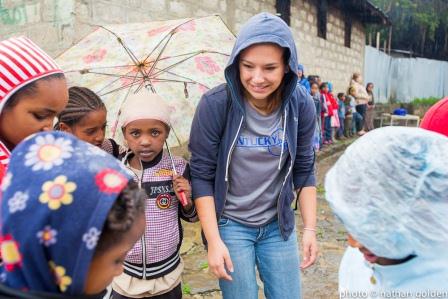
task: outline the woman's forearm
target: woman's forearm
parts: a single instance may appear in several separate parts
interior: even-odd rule
[[[304,187],[300,193],[299,197],[300,209],[305,229],[306,228],[315,229],[317,220],[316,221],[317,209],[317,196],[316,187],[311,186],[309,187]]]
[[[220,239],[220,237],[217,222],[214,202],[214,198],[211,196],[203,196],[205,197],[200,197],[195,200],[195,204],[197,212],[201,225],[202,229],[207,240],[210,243]]]

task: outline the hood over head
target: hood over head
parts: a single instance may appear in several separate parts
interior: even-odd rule
[[[421,128],[440,133],[448,137],[448,96],[447,98],[442,99],[432,106],[426,113],[423,119],[421,124]]]
[[[18,145],[12,153],[8,171],[2,182],[1,231],[2,238],[1,249],[3,264],[1,276],[5,285],[14,289],[53,293],[64,293],[68,295],[83,295],[88,270],[109,211],[120,193],[132,178],[128,171],[115,158],[98,148],[63,132],[55,131],[35,134]]]
[[[448,240],[448,223],[446,219],[448,211],[448,139],[443,135],[417,128],[399,127],[386,127],[371,131],[348,147],[346,151],[328,173],[325,180],[326,197],[336,215],[341,219],[349,233],[358,241],[377,256],[393,259],[402,259],[412,254],[419,255],[436,255],[435,249],[447,244]]]
[[[287,101],[296,87],[298,78],[297,73],[298,60],[296,47],[292,33],[287,24],[280,18],[269,13],[263,12],[252,17],[246,22],[239,32],[227,66],[225,70],[225,74],[226,80],[232,92],[232,100],[236,97],[242,110],[243,109],[239,79],[238,60],[239,54],[245,49],[253,45],[263,43],[272,43],[286,49],[285,53],[288,57],[288,71],[285,75],[284,98]]]

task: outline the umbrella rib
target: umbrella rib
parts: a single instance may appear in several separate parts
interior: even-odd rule
[[[112,68],[125,68],[134,66],[134,64],[130,65],[113,66],[97,67],[92,68],[88,68],[72,70],[65,71],[64,73],[74,73],[72,72],[89,73],[90,71],[91,70],[109,69]]]
[[[118,43],[122,45],[126,52],[130,55],[131,59],[137,65],[138,60],[137,58],[132,52],[125,44],[123,40],[122,40],[120,36],[111,30],[105,27],[106,26],[99,25],[99,27],[105,30],[114,35],[117,39]],[[134,60],[135,58],[135,62]]]
[[[140,91],[142,89],[145,82],[145,78],[144,80],[142,80],[136,90],[136,92]],[[151,91],[151,92],[156,93],[156,91],[151,81],[150,82],[150,86],[149,84]]]
[[[197,84],[203,86],[207,88],[209,88],[208,86],[204,84],[190,78],[182,76],[172,73],[171,74],[179,77],[182,78],[189,80],[189,81],[178,80],[160,79],[165,81],[159,81],[162,82],[173,82],[188,83],[192,83]]]
[[[194,57],[202,53],[202,52],[198,51],[200,52],[192,52],[192,55],[179,61],[178,62],[171,65],[151,75],[154,76],[155,76],[166,71]]]
[[[180,24],[171,30],[168,36],[169,36],[168,39],[152,65],[148,73],[149,74],[153,71],[156,65],[167,46],[169,42],[174,35],[177,31],[177,29],[186,24],[194,20],[195,19],[192,19]],[[145,61],[146,63],[146,58]]]
[[[166,35],[164,36],[152,50],[148,55],[144,58],[143,63],[146,63],[147,60],[165,40],[170,36],[171,32],[171,31]]]
[[[113,80],[113,81],[107,84],[105,84],[107,85],[103,87],[99,92],[101,92],[108,87],[112,85],[120,79],[121,79],[120,77]],[[124,75],[126,76],[133,71],[131,70],[129,71],[125,74]]]
[[[102,28],[106,30],[112,34],[117,38],[117,40],[122,46],[129,56],[135,65],[138,69],[138,71],[143,75],[141,76],[145,77],[149,75],[145,73],[141,67],[141,63],[136,56],[132,51],[124,42],[121,37],[120,38],[117,34],[103,26],[99,26]],[[150,83],[152,85],[150,80],[148,80]]]
[[[114,124],[114,128],[112,130],[112,138],[116,137],[115,136],[116,131],[119,121],[119,120],[121,113],[121,109],[124,103],[127,99],[129,95],[131,88],[136,82],[137,74],[139,73],[136,73],[136,75],[133,81],[129,86],[129,88],[127,92],[125,97],[120,104],[119,109],[116,120]]]
[[[125,98],[121,104],[120,107],[120,112],[121,110],[121,106],[122,106],[124,102],[127,98],[129,95],[132,85],[130,86]],[[133,81],[132,84],[137,83],[138,83],[137,78],[137,74],[139,73],[136,73],[136,76],[135,76]]]
[[[96,72],[90,72],[90,74],[101,75],[113,77],[124,78],[134,78],[131,76],[129,76],[125,74],[126,75],[114,74],[110,73]]]
[[[225,56],[230,56],[230,55],[220,52],[216,51],[204,50],[198,50],[200,51],[191,52],[183,54],[176,55],[172,56],[168,56],[163,58],[160,58],[159,61],[166,60],[168,59],[180,57],[190,55],[194,53],[200,52],[202,53],[219,54]]]
[[[160,78],[159,80],[159,78],[153,81],[157,82],[161,82],[161,83],[165,82],[169,82],[184,83],[196,83],[196,82],[192,80],[188,81],[181,80],[169,79]]]
[[[134,81],[131,83],[127,84],[115,89],[109,91],[100,95],[100,96],[104,96],[109,94],[112,93],[125,89],[129,87],[129,88],[137,84],[140,84],[140,82]]]
[[[151,74],[159,60],[159,59],[166,48],[169,42],[174,34],[174,30],[173,32],[169,37],[167,41],[161,50],[158,54],[157,58],[154,61],[149,70],[147,75]]]
[[[139,66],[140,64],[140,62],[136,56],[129,47],[124,44],[125,43],[120,40],[119,42],[123,47],[130,57],[133,62],[134,62],[135,66]]]
[[[188,77],[177,74],[169,71],[165,71],[165,73],[185,79],[190,80],[190,82],[186,81],[176,81],[179,82],[193,83],[201,85],[207,88],[209,88],[208,86],[197,81]],[[158,77],[157,80],[160,80]]]
[[[145,58],[143,61],[145,64],[147,60],[152,54],[162,43],[166,38],[170,37],[171,40],[171,36],[175,33],[175,29],[176,30],[183,25],[194,20],[194,18],[183,23],[178,25],[165,35],[153,49]]]
[[[184,62],[200,54],[209,53],[214,53],[218,54],[227,55],[222,53],[213,51],[206,51],[200,50],[202,51],[192,52],[185,54],[178,55],[178,57],[187,55],[191,55],[190,56],[176,63],[169,66],[164,69],[162,69],[151,75],[154,76],[155,76],[172,68],[179,64]],[[171,56],[174,57],[176,56]]]

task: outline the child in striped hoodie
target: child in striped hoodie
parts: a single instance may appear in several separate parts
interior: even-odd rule
[[[170,108],[160,96],[151,93],[144,88],[137,93],[129,95],[121,112],[123,134],[129,150],[121,160],[134,174],[134,178],[147,193],[146,210],[146,228],[145,233],[128,254],[124,264],[124,273],[115,279],[112,285],[113,290],[111,298],[182,298],[181,281],[181,274],[183,270],[183,263],[179,252],[182,241],[182,228],[180,218],[190,222],[197,221],[197,214],[191,198],[191,189],[189,181],[189,167],[186,161],[178,157],[173,157],[173,162],[168,154],[164,153],[163,148],[170,131]],[[188,202],[185,206],[181,205],[179,199],[183,191]],[[173,163],[176,171],[173,171]]]
[[[62,71],[50,57],[28,38],[24,37],[14,37],[0,42],[0,183],[8,165],[10,153],[19,142],[36,132],[50,130],[53,126],[53,119],[66,106],[68,99],[66,81]]]

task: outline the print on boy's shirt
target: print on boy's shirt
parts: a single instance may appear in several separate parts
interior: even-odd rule
[[[273,132],[271,136],[261,135],[263,136],[247,136],[242,133],[239,137],[237,142],[236,147],[243,148],[266,148],[269,154],[276,156],[280,156],[282,143],[283,133],[283,128],[278,128]],[[283,147],[284,146],[283,150],[284,152],[288,150],[288,144],[285,139]]]
[[[173,196],[175,196],[175,194],[173,186],[171,179],[170,181],[163,181],[147,182],[143,183],[143,187],[146,191],[147,195],[151,198],[155,198],[161,194],[169,194]]]

